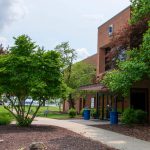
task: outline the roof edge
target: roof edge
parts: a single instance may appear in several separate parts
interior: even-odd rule
[[[130,4],[129,6],[124,9],[115,15],[111,18],[109,19],[101,25],[98,27],[98,29],[102,26],[104,25],[111,20],[116,17],[123,12],[132,7],[131,6]]]

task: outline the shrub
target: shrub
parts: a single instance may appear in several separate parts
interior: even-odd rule
[[[80,115],[84,116],[84,108],[80,111]]]
[[[127,109],[123,112],[123,116],[122,117],[121,122],[127,124],[131,124],[135,123],[135,110],[133,109],[127,108],[129,109]]]
[[[135,113],[135,120],[136,118],[135,123],[140,124],[142,124],[147,121],[146,120],[147,113],[142,110],[136,110]]]
[[[19,126],[20,126],[24,127],[22,126],[26,127],[30,126],[32,122],[32,119],[28,117],[28,118],[25,119],[19,116],[18,116],[16,120],[17,122],[18,127]]]
[[[91,116],[95,118],[97,114],[96,109],[91,109],[91,113],[90,111],[91,115]]]
[[[74,118],[76,115],[76,110],[74,108],[70,108],[72,109],[69,109],[68,113],[70,118]]]
[[[10,114],[6,113],[0,113],[0,125],[6,125],[10,124],[12,120],[12,116]]]
[[[146,120],[146,115],[147,113],[142,110],[136,110],[128,108],[128,109],[125,110],[122,117],[121,121],[126,124],[130,124],[128,125],[133,124],[135,123],[136,124],[141,124],[145,122]]]

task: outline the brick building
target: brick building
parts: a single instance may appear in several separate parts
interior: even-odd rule
[[[95,91],[95,94],[91,95],[87,95],[86,99],[81,98],[77,103],[76,107],[78,111],[82,109],[87,104],[88,107],[91,107],[92,104],[96,109],[98,118],[103,119],[108,118],[108,114],[107,107],[108,105],[112,107],[112,108],[116,108],[119,112],[123,112],[125,108],[130,107],[135,109],[139,109],[143,110],[147,112],[148,118],[149,121],[150,119],[150,104],[149,106],[150,100],[150,82],[149,80],[145,80],[135,83],[131,89],[130,90],[130,96],[127,98],[119,98],[117,97],[106,88],[98,82],[102,79],[102,78],[105,73],[110,70],[114,68],[113,67],[109,65],[109,61],[107,59],[107,55],[113,47],[111,47],[111,42],[113,33],[115,33],[122,29],[128,22],[130,18],[130,7],[128,7],[122,11],[118,14],[100,26],[98,28],[98,40],[97,55],[94,55],[97,57],[96,62],[97,68],[96,66],[97,72],[97,82],[91,85],[87,85],[83,86],[80,88],[81,90],[90,91]],[[122,53],[119,54],[122,55]]]

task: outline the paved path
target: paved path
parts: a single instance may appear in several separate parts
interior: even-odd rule
[[[111,122],[107,121],[104,121],[97,119],[83,120],[85,119],[69,119],[71,120],[67,120],[67,121],[75,123],[77,123],[85,125],[97,125],[104,124],[108,124]]]
[[[42,118],[39,117],[32,123],[35,124],[54,125],[57,126],[62,127],[77,133],[89,138],[93,139],[94,140],[102,142],[102,143],[114,148],[122,150],[150,150],[150,142],[148,142],[131,137],[127,136],[117,133],[94,127],[89,126],[82,124],[76,123],[72,121],[68,120],[58,120],[54,119]]]

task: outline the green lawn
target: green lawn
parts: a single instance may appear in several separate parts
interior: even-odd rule
[[[69,119],[69,115],[67,113],[63,113],[59,112],[59,108],[58,107],[50,106],[48,107],[42,106],[39,111],[38,110],[37,116],[42,117],[50,118],[55,119]],[[0,106],[0,114],[3,113],[8,113],[8,111],[7,110],[2,107],[4,106]],[[44,115],[44,111],[48,109],[49,111],[49,112],[47,116]],[[34,112],[36,108],[36,106],[32,106],[31,111],[32,109],[31,115],[33,111]],[[26,112],[28,110],[28,106],[26,106]],[[78,118],[81,116],[76,116],[76,118]]]
[[[8,111],[6,109],[5,110],[3,106],[0,106],[0,113],[8,113]]]
[[[48,106],[50,107],[43,106],[39,109],[39,113],[43,113],[44,111],[48,109],[50,111],[54,111],[58,112],[59,110],[59,108],[54,106]],[[6,109],[5,110],[3,106],[0,106],[0,112],[8,112]],[[35,111],[36,107],[37,106],[32,106],[31,109],[33,111]],[[26,112],[28,110],[28,106],[26,106]]]
[[[51,112],[46,116],[43,115],[45,114],[38,114],[39,117],[45,117],[55,119],[68,119],[69,118],[68,114],[58,113]]]
[[[59,107],[55,106],[47,106],[49,107],[45,106],[44,106],[40,107],[40,108],[38,112],[38,113],[42,113],[46,110],[59,112],[57,111],[59,111]],[[32,111],[36,111],[35,110],[37,106],[32,106],[31,109]],[[26,111],[27,111],[29,106],[26,106]]]

